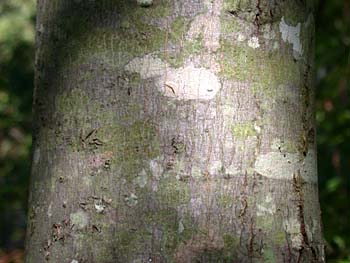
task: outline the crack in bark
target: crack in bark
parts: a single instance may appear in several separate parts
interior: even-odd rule
[[[260,0],[257,0],[256,9],[257,7],[257,12],[255,16],[254,24],[256,25],[257,29],[257,34],[259,34],[260,30],[261,23],[260,22],[260,17],[262,13],[262,10],[260,4]],[[270,12],[271,14],[271,9]]]
[[[317,262],[317,255],[314,247],[310,245],[310,243],[306,230],[305,216],[304,209],[304,200],[303,187],[306,183],[303,179],[300,174],[300,170],[299,172],[298,170],[297,175],[293,174],[293,187],[298,199],[297,200],[298,217],[300,224],[300,232],[302,236],[302,242],[301,246],[298,251],[298,255],[297,262],[301,262],[302,256],[305,249],[311,250],[313,262]]]

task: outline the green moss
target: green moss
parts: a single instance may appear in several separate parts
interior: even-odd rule
[[[264,95],[268,97],[272,97],[279,94],[279,86],[282,85],[293,84],[298,85],[300,82],[300,65],[294,61],[292,55],[285,55],[281,54],[276,51],[267,52],[261,49],[254,49],[249,47],[244,43],[231,43],[225,40],[221,40],[221,50],[224,55],[221,61],[221,68],[222,66],[221,76],[225,78],[237,81],[242,81],[251,83],[253,92]]]
[[[256,223],[256,227],[266,231],[269,231],[273,229],[274,221],[274,217],[271,215],[267,214],[263,216],[257,216]]]
[[[225,248],[229,250],[234,250],[239,244],[239,237],[232,235],[228,234],[224,234],[223,236]]]
[[[186,42],[184,49],[185,52],[184,55],[189,55],[198,54],[202,52],[203,52],[204,48],[204,39],[203,34],[199,34],[194,40],[189,40],[191,41]]]
[[[158,156],[160,151],[159,144],[157,137],[156,126],[151,122],[146,120],[144,121],[135,121],[129,125],[119,125],[117,124],[104,126],[97,130],[95,137],[104,142],[99,149],[99,151],[104,152],[109,151],[113,153],[111,161],[111,169],[118,167],[129,181],[130,183],[145,166],[144,160],[145,162]]]
[[[273,215],[267,214],[268,215],[261,216],[257,216],[255,224],[256,224],[256,228],[260,229],[264,232],[266,233],[267,237],[266,241],[267,243],[272,245],[273,246],[281,246],[285,245],[286,239],[286,234],[282,226],[281,221],[282,223],[281,218],[277,218]]]
[[[227,208],[232,206],[233,202],[233,200],[232,195],[227,194],[224,193],[220,194],[217,198],[217,202],[220,208]]]
[[[298,143],[296,143],[291,140],[287,140],[283,139],[284,140],[279,139],[275,139],[272,141],[271,148],[271,149],[280,151],[282,153],[297,153],[298,151]]]
[[[179,16],[175,18],[170,27],[168,38],[172,43],[178,43],[181,41],[183,41],[188,30],[190,25],[189,22],[189,20],[182,16]]]
[[[141,251],[144,244],[146,240],[152,240],[152,233],[148,231],[144,228],[140,229],[135,229],[129,226],[125,226],[120,228],[120,230],[116,232],[115,242],[115,246],[118,250],[118,260],[124,260],[120,262],[129,262],[131,258],[136,255]]]
[[[191,262],[233,262],[236,258],[236,253],[237,249],[239,246],[239,237],[229,234],[224,234],[223,236],[224,246],[217,244],[218,246],[217,248],[213,243],[213,246],[202,249],[196,253],[196,254]]]
[[[224,257],[227,261],[228,262],[233,262],[235,258],[235,253],[237,249],[239,246],[239,237],[234,235],[228,234],[224,234],[223,236],[224,244],[224,248],[223,253]]]
[[[192,178],[199,180],[200,180],[204,178],[204,173],[202,173],[201,169],[199,167],[195,166],[194,165],[191,169],[191,174]]]
[[[281,230],[277,230],[273,232],[271,236],[272,242],[276,244],[281,246],[285,244],[286,242],[286,235],[285,231]]]
[[[224,37],[233,33],[239,32],[242,28],[241,23],[240,25],[236,19],[232,19],[232,16],[231,16],[226,13],[220,16],[220,28],[223,39]]]
[[[180,219],[176,209],[168,207],[170,208],[166,208],[157,210],[147,211],[143,218],[145,223],[150,226],[155,227],[159,230],[162,236],[160,243],[162,253],[163,257],[167,259],[167,262],[173,262],[173,257],[179,245],[183,242],[185,242],[191,238],[197,231],[196,226],[192,226],[191,219],[188,215],[184,215]],[[180,223],[181,225],[182,231],[179,231],[180,227]]]
[[[177,245],[180,241],[180,237],[178,232],[178,228],[179,220],[177,216],[177,211],[174,209],[168,208],[170,209],[163,209],[156,211],[150,211],[145,217],[145,223],[155,226],[161,231],[162,235],[162,243],[161,245],[164,253],[169,256],[174,252]]]
[[[256,136],[257,133],[256,132],[254,128],[254,124],[251,122],[243,122],[245,123],[236,124],[233,126],[232,131],[234,138],[240,139],[244,139],[250,136]]]
[[[168,204],[174,206],[178,206],[182,204],[188,204],[190,200],[190,188],[189,183],[185,181],[177,180],[175,176],[169,176],[161,179],[159,183],[159,189],[157,193],[157,198],[160,202],[164,204]]]
[[[190,20],[181,16],[180,16],[175,19],[171,25],[167,39],[169,43],[178,47],[174,52],[168,52],[160,53],[159,56],[161,59],[166,61],[172,66],[176,68],[183,66],[185,59],[192,55],[198,54],[203,51],[204,46],[203,39],[203,35],[201,34],[194,39],[190,40],[186,39],[186,34],[189,29],[190,25]]]
[[[265,248],[263,251],[264,262],[268,263],[272,263],[276,262],[275,255],[275,251],[274,253],[273,249],[269,248]]]
[[[63,93],[63,94],[56,97],[55,107],[56,111],[55,112],[59,114],[64,114],[68,112],[69,112],[73,115],[79,117],[77,118],[82,118],[86,111],[89,103],[89,99],[86,93],[80,89],[72,89],[67,92]]]
[[[223,258],[223,249],[209,248],[201,251],[190,261],[193,262],[222,262]]]
[[[225,0],[223,4],[223,9],[226,10],[231,11],[241,9],[244,3],[246,5],[248,1],[244,1],[230,0]]]

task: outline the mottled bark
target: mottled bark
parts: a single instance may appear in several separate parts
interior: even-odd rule
[[[324,262],[324,256],[318,199],[314,113],[313,59],[314,25],[312,0],[299,1],[267,0],[129,0],[38,0],[34,142],[34,147],[26,262],[99,262]]]

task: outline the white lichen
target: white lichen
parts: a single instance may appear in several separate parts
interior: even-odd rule
[[[255,163],[255,171],[260,174],[269,178],[280,179],[292,179],[294,174],[299,166],[298,165],[300,159],[298,154],[292,153],[285,153],[283,154],[279,152],[270,152],[270,153],[259,155]]]
[[[255,123],[254,125],[254,129],[259,135],[261,132],[261,127],[259,126]]]
[[[265,200],[260,203],[262,204],[257,204],[257,216],[273,215],[276,211],[276,206],[273,202],[273,199],[270,193],[268,193],[265,198]]]
[[[163,94],[168,97],[176,98],[182,100],[210,100],[214,98],[220,89],[220,84],[219,80],[217,76],[207,69],[203,68],[198,68],[191,64],[190,65],[174,70],[169,70],[166,75],[164,84],[162,90]]]
[[[286,23],[284,19],[284,17],[283,16],[280,22],[279,27],[283,41],[286,42],[290,43],[293,47],[293,51],[297,53],[298,55],[302,55],[303,54],[303,50],[300,36],[301,28],[301,23],[299,23],[295,26],[291,26]]]
[[[257,37],[253,37],[249,39],[248,42],[248,46],[254,49],[258,48],[260,47],[259,40]]]
[[[144,188],[147,184],[148,180],[146,171],[144,170],[146,169],[142,169],[142,170],[138,175],[133,181],[134,183],[138,185],[142,188]]]
[[[89,221],[88,215],[86,212],[82,211],[77,211],[76,213],[70,214],[70,221],[71,223],[74,227],[75,228],[79,230],[84,228],[88,225]]]
[[[171,67],[160,59],[149,55],[147,55],[141,58],[136,58],[130,61],[125,67],[127,71],[140,74],[142,79],[156,78],[156,84],[160,92],[165,96],[174,98],[180,100],[210,100],[215,97],[221,86],[218,77],[208,69],[195,67],[192,63],[177,69]]]
[[[240,171],[232,164],[225,169],[226,176],[230,177],[234,176],[238,176],[240,173]]]
[[[97,213],[103,213],[106,207],[103,202],[103,200],[99,200],[95,202],[94,206]]]
[[[161,177],[163,172],[163,167],[160,163],[159,157],[155,159],[153,159],[151,160],[149,166],[152,174],[154,178],[156,178],[158,181]]]
[[[52,217],[52,203],[51,201],[47,211],[47,215],[49,218]]]
[[[237,41],[242,42],[246,40],[246,36],[244,34],[240,33],[238,33],[237,37]]]
[[[209,173],[213,175],[217,175],[223,168],[222,162],[219,160],[212,162],[209,169]]]
[[[153,4],[153,0],[137,0],[138,5],[142,6],[143,7],[148,7],[152,5]]]
[[[168,64],[164,62],[160,59],[151,55],[146,55],[145,57],[139,58],[140,57],[135,58],[128,63],[125,67],[126,70],[134,73],[138,73],[142,79],[146,79],[161,76],[165,74],[166,70],[169,66]]]
[[[258,204],[257,205],[257,216],[264,216],[268,214],[272,215],[274,214],[276,210],[276,207],[273,203],[270,207]]]
[[[127,205],[131,207],[136,206],[138,203],[138,197],[133,193],[132,193],[128,196],[124,198],[126,199],[124,199]]]
[[[299,153],[297,148],[291,141],[287,140],[283,141],[277,138],[271,142],[271,150],[273,151],[268,153],[259,155],[255,162],[254,171],[262,175],[270,178],[279,179],[292,179],[296,174],[300,174],[304,181],[312,183],[317,183],[317,163],[315,149],[314,151],[311,147],[308,151],[305,157],[300,153]]]
[[[292,246],[297,249],[299,249],[301,246],[302,248],[303,241],[303,237],[301,233],[301,231],[300,222],[296,219],[292,219],[294,218],[286,220],[283,223],[283,227],[285,231],[289,234],[292,242]]]
[[[191,176],[196,179],[199,179],[204,177],[204,175],[199,167],[195,166],[192,166],[191,171]]]
[[[178,226],[178,233],[181,234],[184,230],[184,226],[182,222],[182,220],[180,220]]]
[[[186,166],[185,161],[184,161],[181,159],[177,159],[174,163],[174,170],[176,174],[176,179],[178,180],[182,180],[184,176],[186,176],[185,172],[186,168]]]
[[[305,180],[309,182],[316,183],[318,182],[317,171],[317,159],[315,150],[311,149],[309,149],[306,156],[302,163],[301,175],[304,179]]]

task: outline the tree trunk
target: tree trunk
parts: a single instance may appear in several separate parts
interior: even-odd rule
[[[26,262],[98,262],[324,262],[324,257],[318,198],[314,115],[313,60],[314,30],[313,1],[254,0],[124,0],[38,0],[36,72],[36,84],[34,104],[34,145]]]

